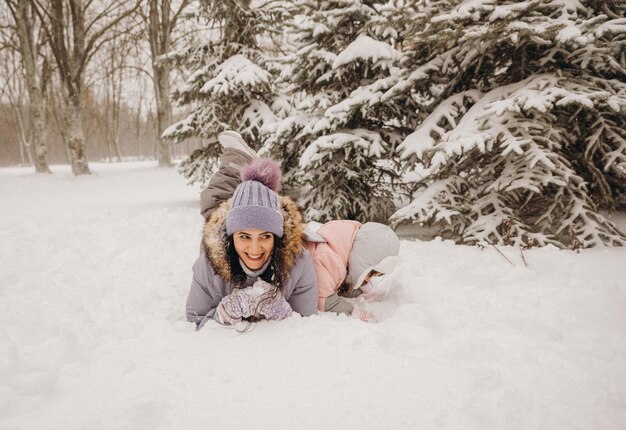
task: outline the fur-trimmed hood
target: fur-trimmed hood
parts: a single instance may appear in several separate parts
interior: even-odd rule
[[[216,273],[228,283],[232,281],[232,274],[228,257],[228,242],[225,225],[227,215],[231,205],[231,199],[221,204],[213,213],[205,225],[203,233],[203,248],[208,260]],[[283,261],[277,263],[282,265],[284,274],[289,274],[303,251],[303,231],[302,216],[297,206],[289,197],[281,196],[280,201],[284,221],[283,246]]]

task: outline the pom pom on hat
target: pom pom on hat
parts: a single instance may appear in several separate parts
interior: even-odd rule
[[[259,158],[249,164],[244,166],[241,171],[241,177],[242,181],[256,181],[261,183],[273,191],[278,192],[281,186],[282,173],[279,164],[274,160],[267,158]]]
[[[280,188],[280,183],[282,175],[278,163],[270,159],[258,159],[241,168],[241,177],[243,182],[238,185],[234,192],[226,220],[226,231],[229,236],[238,231],[253,229],[258,229],[270,232],[282,238],[284,230],[284,221],[277,192]]]

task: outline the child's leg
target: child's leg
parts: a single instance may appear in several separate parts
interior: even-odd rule
[[[208,220],[213,211],[223,202],[229,199],[241,181],[240,176],[241,167],[254,159],[256,154],[245,142],[238,133],[231,131],[227,131],[222,133],[218,136],[218,140],[223,147],[223,152],[220,159],[220,165],[218,170],[212,177],[207,188],[201,192],[201,213],[206,220]]]

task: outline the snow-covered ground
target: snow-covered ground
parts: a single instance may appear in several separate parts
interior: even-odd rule
[[[259,324],[244,334],[211,323],[198,333],[184,319],[184,305],[199,244],[202,222],[198,208],[198,189],[187,186],[174,169],[160,169],[149,163],[92,164],[93,176],[73,178],[66,167],[53,167],[54,175],[34,175],[30,169],[0,168],[0,429],[163,429],[196,428],[323,429],[623,429],[626,424],[626,249],[591,249],[576,253],[548,248],[525,251],[526,267],[518,249],[500,248],[513,264],[492,248],[482,250],[440,241],[426,242],[402,240],[402,263],[394,275],[394,289],[387,301],[369,305],[380,321],[374,324],[328,314]]]

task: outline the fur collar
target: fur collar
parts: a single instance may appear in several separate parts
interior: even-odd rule
[[[221,204],[213,213],[205,225],[203,233],[203,248],[211,265],[217,274],[223,278],[227,283],[231,283],[232,277],[227,252],[228,245],[225,227],[226,216],[231,206],[231,199]],[[279,196],[284,220],[283,247],[283,261],[277,263],[282,265],[284,274],[289,274],[303,251],[303,236],[302,215],[294,202],[289,197]]]

